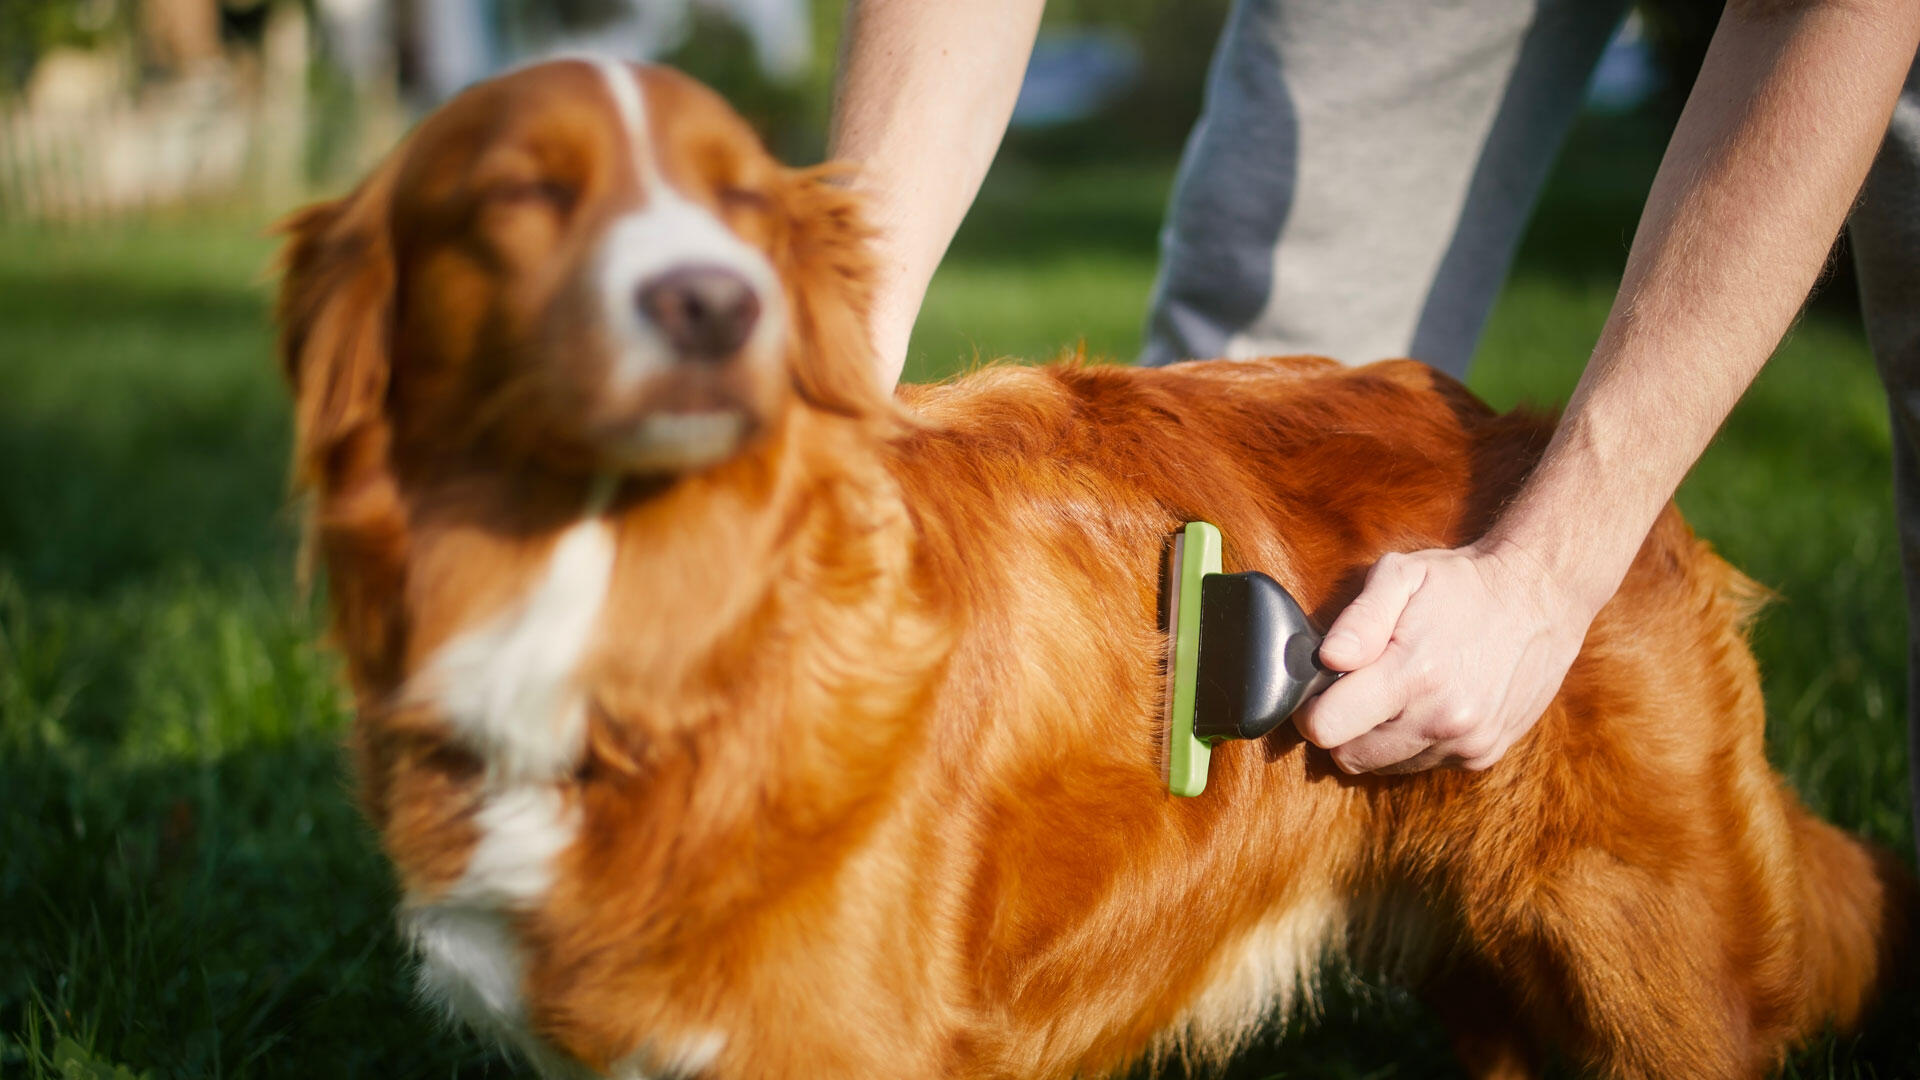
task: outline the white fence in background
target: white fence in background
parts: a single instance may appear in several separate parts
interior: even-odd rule
[[[46,221],[79,222],[134,214],[161,207],[232,199],[248,191],[264,141],[257,111],[229,101],[189,102],[166,101],[102,107],[82,111],[0,110],[0,216]]]
[[[281,206],[299,193],[307,130],[306,79],[308,52],[306,23],[298,5],[280,4],[269,26],[257,63],[220,64],[198,74],[136,89],[113,83],[111,59],[83,55],[60,58],[71,78],[55,78],[17,103],[0,103],[0,218],[82,223],[135,215],[166,207],[247,200]]]

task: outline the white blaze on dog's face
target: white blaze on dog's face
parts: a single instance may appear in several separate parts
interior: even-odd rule
[[[746,433],[752,417],[741,401],[729,399],[725,364],[751,369],[775,369],[787,327],[779,284],[769,259],[721,220],[727,202],[760,202],[738,164],[719,188],[716,207],[685,197],[667,178],[658,159],[667,145],[652,142],[642,80],[626,65],[599,62],[598,68],[634,149],[634,170],[646,201],[608,224],[593,265],[602,300],[604,325],[612,354],[608,391],[617,396],[637,395],[655,398],[629,422],[614,424],[601,438],[620,462],[640,469],[696,466],[726,457]]]
[[[820,184],[774,163],[742,120],[710,91],[670,71],[583,60],[547,63],[475,87],[426,120],[403,151],[391,189],[395,286],[392,394],[402,439],[466,432],[468,441],[531,459],[598,470],[673,473],[724,461],[776,419],[797,388],[806,395],[807,373],[794,371],[796,307],[807,304],[809,231],[828,223],[797,220],[810,210],[793,204]],[[839,364],[865,364],[864,339]]]

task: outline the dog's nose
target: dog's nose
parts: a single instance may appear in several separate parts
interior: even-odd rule
[[[668,271],[641,285],[635,297],[642,315],[649,318],[685,361],[721,361],[733,355],[746,342],[758,319],[761,305],[754,287],[741,273],[719,266],[687,266]]]

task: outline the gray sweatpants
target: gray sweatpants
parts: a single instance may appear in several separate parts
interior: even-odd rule
[[[1184,153],[1162,237],[1162,268],[1152,296],[1143,364],[1196,357],[1318,353],[1356,362],[1411,355],[1457,375],[1464,374],[1541,186],[1577,111],[1595,63],[1624,11],[1624,0],[1471,0],[1459,3],[1237,0],[1210,67],[1205,108]],[[1916,64],[1850,226],[1869,339],[1888,391],[1893,416],[1896,492],[1912,629],[1920,631],[1920,62]],[[1920,764],[1920,634],[1910,632],[1910,760]],[[1920,765],[1913,775],[1916,839],[1920,841]]]

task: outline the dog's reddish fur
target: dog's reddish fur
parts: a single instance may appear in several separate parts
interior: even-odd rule
[[[1057,1077],[1098,1074],[1155,1052],[1223,1058],[1261,1021],[1260,958],[1325,920],[1334,952],[1405,975],[1433,1002],[1477,1075],[1530,1075],[1554,1052],[1607,1076],[1756,1076],[1828,1021],[1853,1024],[1882,976],[1904,916],[1895,873],[1802,809],[1764,760],[1761,689],[1742,631],[1757,590],[1665,512],[1535,730],[1489,772],[1349,778],[1291,732],[1218,748],[1204,797],[1173,798],[1163,785],[1163,545],[1187,519],[1222,527],[1228,567],[1270,571],[1325,625],[1382,554],[1472,539],[1517,487],[1549,431],[1542,418],[1492,413],[1455,382],[1408,361],[1351,370],[1310,358],[1135,368],[996,368],[903,395],[906,419],[868,386],[862,321],[869,258],[852,198],[810,174],[776,172],[716,99],[667,73],[647,74],[665,144],[715,130],[763,175],[769,206],[743,233],[775,260],[795,311],[789,387],[759,438],[731,460],[692,475],[628,480],[612,506],[618,547],[607,611],[581,675],[592,705],[585,757],[564,789],[583,822],[543,904],[517,916],[530,1026],[550,1047],[604,1071],[665,1029],[725,1031],[713,1077]],[[465,96],[349,198],[293,218],[281,312],[300,429],[296,468],[316,495],[315,539],[359,712],[355,741],[368,810],[409,892],[444,889],[466,865],[483,762],[399,688],[436,648],[526,587],[582,501],[589,470],[513,422],[451,400],[446,372],[420,353],[485,334],[512,299],[474,283],[429,319],[396,309],[396,280],[440,269],[406,260],[409,231],[432,228],[434,161],[503,101]],[[514,77],[512,95],[560,97],[575,159],[611,154],[603,106],[578,75],[548,67]],[[558,234],[530,239],[538,259],[580,257]]]

